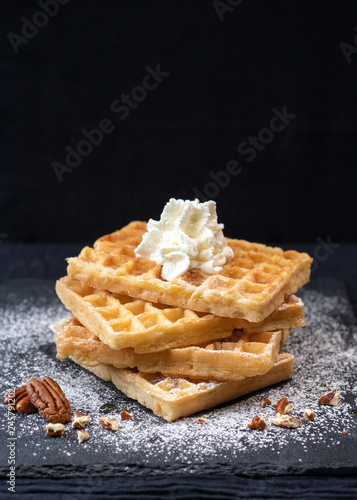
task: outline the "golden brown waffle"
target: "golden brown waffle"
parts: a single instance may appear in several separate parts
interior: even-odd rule
[[[138,401],[143,405],[149,408],[157,415],[170,422],[175,420],[215,406],[288,379],[292,376],[294,356],[287,353],[280,353],[275,364],[271,370],[265,374],[253,377],[249,377],[239,381],[220,382],[211,380],[192,380],[184,378],[169,378],[159,373],[153,374],[144,374],[134,369],[121,369],[108,365],[86,366],[79,360],[72,356],[73,360],[102,379],[110,381],[120,390],[128,396]]]
[[[251,322],[260,322],[275,310],[283,302],[284,298],[294,293],[309,280],[312,259],[307,254],[294,251],[288,251],[242,240],[226,239],[233,250],[234,256],[230,262],[224,265],[220,274],[208,275],[197,269],[190,270],[181,276],[168,282],[161,278],[161,266],[147,259],[136,257],[134,252],[146,230],[146,223],[137,221],[129,224],[120,230],[105,236],[96,241],[93,248],[85,247],[77,258],[69,258],[68,274],[90,286],[116,293],[120,293],[150,301],[214,314],[220,316],[245,319]]]
[[[211,314],[198,313],[188,310],[155,304],[126,296],[98,290],[68,277],[65,277],[56,282],[56,290],[59,297],[66,307],[88,330],[97,335],[102,341],[113,349],[121,349],[127,347],[134,347],[137,352],[152,352],[177,347],[200,344],[229,336],[234,328],[242,329],[246,332],[272,331],[288,328],[295,328],[304,325],[303,306],[302,300],[292,296],[267,318],[258,324],[253,324],[241,319],[234,319],[218,317]]]
[[[236,319],[234,325],[235,328],[242,329],[246,334],[258,332],[282,330],[287,329],[293,329],[305,326],[304,313],[304,305],[302,300],[294,295],[289,295],[282,304],[265,319],[258,323],[252,323],[242,319]]]
[[[150,373],[160,372],[171,377],[186,377],[204,379],[211,378],[219,380],[240,380],[244,378],[263,374],[270,370],[273,366],[283,342],[287,337],[290,330],[284,331],[284,337],[282,331],[258,333],[246,335],[241,332],[236,331],[228,338],[209,344],[168,350],[156,353],[138,354],[131,348],[116,350],[111,349],[80,324],[78,320],[73,317],[63,325],[62,321],[56,328],[59,334],[56,336],[57,358],[62,359],[72,355],[82,364],[89,366],[95,366],[99,364],[113,365],[118,368],[137,367],[141,372]]]
[[[231,334],[232,330],[230,324],[211,314],[196,313],[192,311],[148,302],[117,294],[112,294],[94,289],[68,277],[65,277],[56,283],[56,292],[64,304],[89,330],[97,335],[101,341],[113,349],[122,349],[128,347],[134,347],[137,352],[153,352],[175,347],[183,346],[206,342],[222,338]]]

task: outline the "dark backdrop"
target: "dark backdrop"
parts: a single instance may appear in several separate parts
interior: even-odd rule
[[[192,199],[196,196],[216,199],[220,222],[225,223],[225,235],[270,243],[325,240],[357,241],[356,172],[357,6],[355,1],[227,1],[118,1],[61,0],[61,6],[51,0],[39,1],[0,2],[1,81],[0,85],[1,109],[0,237],[9,240],[34,241],[92,241],[100,235],[114,230],[134,219],[158,218],[166,201],[171,197]],[[88,155],[82,131],[96,129],[101,124],[108,131]],[[77,167],[66,165],[66,146],[75,149],[81,145],[84,156]],[[129,108],[120,107],[123,94],[131,94]],[[271,119],[280,113],[288,116],[282,121]],[[167,76],[148,76],[157,69]],[[151,90],[140,88],[144,80],[150,86]],[[254,146],[246,145],[255,137],[259,137]],[[38,14],[47,9],[51,15]],[[231,173],[221,174],[228,167]]]

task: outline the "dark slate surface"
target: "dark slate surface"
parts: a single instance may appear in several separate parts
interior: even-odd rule
[[[208,416],[206,425],[198,425],[194,416],[169,424],[102,381],[67,360],[61,362],[55,359],[55,349],[47,324],[63,316],[64,310],[55,294],[53,281],[31,280],[13,280],[0,285],[0,317],[2,373],[0,391],[3,395],[14,385],[20,385],[32,376],[48,374],[60,382],[74,409],[83,409],[93,416],[90,440],[79,447],[75,440],[75,432],[68,425],[65,436],[57,440],[44,437],[45,420],[39,415],[16,415],[16,477],[35,477],[62,478],[76,476],[163,476],[179,474],[200,475],[205,474],[265,477],[281,474],[324,473],[352,473],[357,471],[357,419],[351,415],[356,403],[356,331],[355,320],[343,286],[333,280],[315,279],[299,293],[305,302],[307,326],[291,335],[285,348],[296,356],[293,380],[221,406],[217,409],[205,412]],[[264,433],[252,433],[245,428],[249,420],[255,413],[261,413],[259,401],[266,393],[274,402],[287,393],[292,402],[294,413],[300,416],[308,404],[316,414],[315,424],[305,424],[295,431],[271,427]],[[116,403],[118,412],[123,408],[135,414],[133,420],[123,424],[115,439],[97,425],[99,403],[108,402]],[[342,396],[340,405],[336,408],[319,406],[316,401],[327,388],[320,383],[339,388]],[[4,445],[10,437],[7,427],[6,407],[1,408],[1,440]],[[0,471],[3,477],[9,472],[7,447],[2,445],[0,453]],[[273,417],[273,408],[268,408],[264,416]],[[349,435],[342,436],[343,427],[349,430]],[[80,390],[78,398],[75,391],[78,386]]]
[[[16,494],[10,493],[5,497],[11,499],[17,498],[31,500],[42,498],[54,500],[86,500],[90,498],[99,498],[103,500],[111,500],[116,497],[122,500],[203,500],[212,499],[217,500],[238,499],[260,500],[264,499],[285,500],[289,499],[308,500],[319,498],[326,500],[342,500],[355,499],[357,494],[357,477],[337,476],[313,476],[309,475],[299,476],[277,476],[265,478],[247,478],[234,476],[226,477],[209,475],[197,476],[179,475],[181,476],[141,477],[130,478],[126,477],[98,478],[43,479],[17,479]]]

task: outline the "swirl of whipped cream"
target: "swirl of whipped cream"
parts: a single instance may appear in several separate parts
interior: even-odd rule
[[[222,270],[222,266],[233,257],[233,251],[227,244],[222,232],[224,225],[217,222],[216,203],[212,201],[200,203],[198,199],[191,201],[171,198],[164,208],[159,221],[149,220],[147,226],[147,231],[144,235],[141,242],[135,250],[135,256],[149,259],[163,266],[161,273],[162,278],[169,281],[178,277],[190,269],[199,269],[208,274],[213,274]]]

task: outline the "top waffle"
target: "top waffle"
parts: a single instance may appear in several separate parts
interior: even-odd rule
[[[85,247],[78,257],[69,259],[68,274],[90,286],[116,293],[120,293],[150,301],[205,312],[209,312],[219,316],[245,319],[251,322],[260,322],[276,309],[283,302],[285,297],[294,293],[309,280],[312,259],[307,254],[294,251],[288,251],[242,240],[226,239],[234,253],[233,259],[224,265],[221,272],[213,275],[208,275],[197,269],[190,270],[181,276],[168,282],[161,278],[161,266],[150,260],[136,257],[134,252],[146,230],[146,223],[136,221],[113,233],[102,237],[96,241],[93,248]]]

